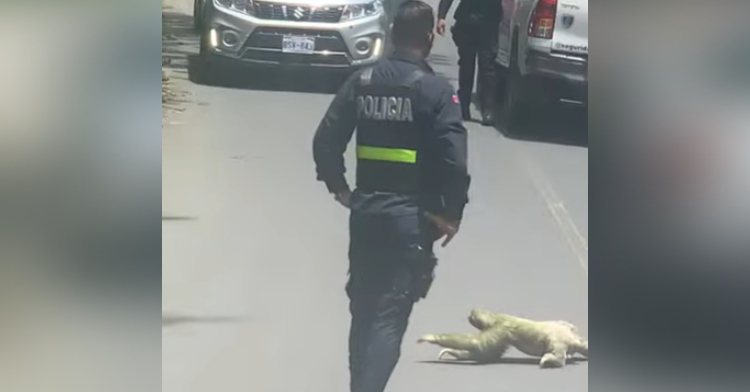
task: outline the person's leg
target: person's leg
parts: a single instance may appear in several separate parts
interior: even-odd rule
[[[350,388],[352,392],[360,390],[363,371],[366,367],[368,358],[369,335],[375,315],[375,305],[378,293],[377,286],[377,280],[372,279],[377,271],[377,260],[372,257],[375,253],[376,249],[385,245],[385,239],[379,234],[383,229],[379,221],[370,216],[357,214],[353,212],[350,217],[349,272],[349,277],[346,287],[346,293],[350,301],[349,308],[351,316],[349,343]]]
[[[349,359],[350,381],[350,390],[353,392],[359,390],[358,386],[361,382],[363,370],[366,366],[369,334],[374,317],[374,308],[371,294],[367,292],[367,287],[364,287],[362,280],[365,271],[353,271],[346,288],[347,294],[350,300],[349,306],[351,317],[351,323],[349,337]]]
[[[474,84],[476,63],[477,51],[476,39],[472,39],[474,27],[464,24],[457,24],[451,29],[453,40],[458,50],[458,64],[459,68],[458,83],[458,95],[464,120],[470,120],[470,107]]]
[[[402,342],[414,304],[420,298],[415,291],[414,249],[421,239],[418,214],[404,217],[388,219],[388,223],[381,226],[380,238],[385,240],[379,250],[370,249],[366,257],[371,258],[359,269],[353,269],[348,289],[353,317],[351,338],[352,356],[352,392],[383,392],[400,357]]]
[[[496,72],[496,60],[498,52],[498,44],[499,24],[494,23],[483,27],[481,32],[478,36],[478,46],[477,50],[478,64],[478,70],[477,87],[482,118],[483,125],[492,125],[494,122],[494,113],[497,101],[496,96],[496,85],[497,81]]]
[[[370,320],[368,331],[361,336],[367,341],[366,352],[363,356],[364,360],[364,365],[358,374],[359,383],[352,388],[352,392],[383,392],[400,357],[402,343],[414,302],[407,289],[408,282],[398,282],[398,280],[411,279],[403,272],[399,272],[393,288],[382,293],[373,305],[373,316]]]

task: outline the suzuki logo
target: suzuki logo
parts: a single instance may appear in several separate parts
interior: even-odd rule
[[[562,16],[562,23],[563,27],[568,28],[570,28],[574,22],[574,16],[572,15],[567,14]]]
[[[302,7],[298,7],[294,10],[293,14],[295,18],[299,20],[302,19],[305,15],[305,9]]]

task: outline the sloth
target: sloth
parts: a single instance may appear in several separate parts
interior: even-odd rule
[[[588,358],[588,341],[582,338],[573,324],[564,320],[535,321],[500,313],[495,313],[481,309],[473,309],[468,318],[469,323],[480,331],[476,334],[428,334],[421,337],[416,343],[428,343],[443,347],[438,356],[440,361],[446,354],[462,361],[472,361],[485,363],[499,360],[511,346],[528,355],[541,358],[538,365],[543,368],[560,368],[564,366],[567,359],[576,354]]]

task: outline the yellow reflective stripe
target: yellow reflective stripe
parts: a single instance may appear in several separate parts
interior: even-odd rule
[[[365,146],[357,146],[357,159],[375,160],[406,163],[416,164],[417,151],[413,150]]]

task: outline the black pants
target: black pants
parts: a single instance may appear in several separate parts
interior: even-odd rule
[[[453,40],[458,49],[459,61],[459,86],[458,93],[459,99],[462,104],[462,109],[468,112],[469,105],[471,101],[475,76],[475,69],[478,65],[477,89],[481,111],[494,109],[496,101],[495,93],[496,73],[495,61],[498,51],[499,22],[468,22],[458,21],[451,29]]]
[[[346,289],[350,301],[351,325],[349,340],[350,392],[383,392],[400,356],[400,349],[414,303],[420,298],[415,292],[417,275],[414,268],[414,246],[424,246],[431,255],[431,244],[425,244],[421,239],[418,216],[393,217],[373,216],[358,216],[353,212],[350,221],[350,276]]]

